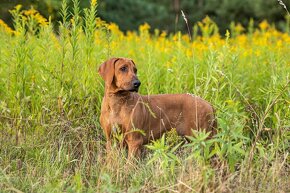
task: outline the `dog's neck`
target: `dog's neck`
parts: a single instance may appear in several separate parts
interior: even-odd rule
[[[121,90],[110,91],[112,90],[110,89],[105,88],[105,97],[112,98],[117,98],[124,99],[130,97],[131,93],[132,92]]]
[[[105,92],[105,97],[108,102],[108,107],[113,110],[114,109],[116,109],[118,111],[117,109],[125,103],[130,104],[133,100],[136,94],[137,96],[138,94],[134,92],[124,91],[119,91],[117,92]]]

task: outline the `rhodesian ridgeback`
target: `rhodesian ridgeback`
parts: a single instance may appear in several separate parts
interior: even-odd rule
[[[124,135],[124,142],[128,147],[128,156],[139,156],[141,152],[141,147],[152,140],[160,138],[165,132],[175,128],[178,134],[182,136],[189,136],[193,134],[191,129],[198,130],[205,129],[206,131],[214,133],[217,126],[213,108],[208,102],[197,96],[190,94],[171,94],[149,95],[142,95],[138,94],[138,90],[141,83],[137,76],[137,69],[133,60],[125,58],[111,58],[99,66],[99,73],[105,82],[105,92],[101,107],[101,111],[100,122],[105,134],[107,141],[106,147],[110,150],[112,133],[117,127]]]

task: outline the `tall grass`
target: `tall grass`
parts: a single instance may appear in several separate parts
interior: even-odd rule
[[[79,0],[74,0],[71,10],[63,0],[59,30],[55,31],[50,20],[46,20],[35,9],[23,10],[17,5],[11,12],[14,19],[14,31],[0,21],[0,191],[6,192],[180,192],[289,192],[289,169],[290,129],[289,90],[290,61],[289,57],[290,37],[288,33],[278,31],[264,20],[256,29],[251,23],[246,34],[244,27],[239,24],[232,23],[229,30],[225,35],[219,34],[217,25],[208,17],[194,25],[192,42],[185,33],[167,34],[156,29],[153,34],[148,33],[150,26],[146,24],[140,26],[138,32],[121,32],[116,24],[108,24],[96,17],[97,2],[92,0],[90,8],[83,10],[78,9]],[[212,140],[206,140],[208,133],[198,132],[186,140],[177,136],[174,129],[159,140],[145,146],[142,160],[127,160],[126,151],[119,148],[117,141],[111,152],[105,152],[105,139],[99,123],[100,107],[104,89],[103,83],[97,72],[100,63],[112,56],[132,57],[137,65],[140,79],[142,83],[140,94],[179,93],[191,93],[201,96],[213,104],[217,112],[219,126],[217,135]],[[289,30],[289,26],[285,26],[285,31]]]

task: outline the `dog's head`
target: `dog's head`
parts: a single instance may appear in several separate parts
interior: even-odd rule
[[[132,59],[122,58],[111,58],[100,65],[99,69],[99,73],[104,80],[105,82],[106,89],[109,89],[110,91],[115,93],[120,91],[137,92],[141,83],[137,77],[137,69],[135,64]]]

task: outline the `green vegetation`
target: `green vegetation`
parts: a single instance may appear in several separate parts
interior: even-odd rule
[[[254,19],[256,25],[260,22],[265,19],[271,23],[275,23],[279,30],[285,30],[285,11],[277,0],[254,0],[195,0],[157,0],[159,1],[153,0],[102,0],[98,2],[98,14],[103,20],[116,23],[123,31],[132,30],[137,30],[138,26],[146,22],[154,29],[166,30],[169,32],[176,32],[180,30],[185,33],[186,31],[186,27],[183,22],[180,14],[180,10],[184,11],[188,18],[190,25],[201,20],[207,15],[217,23],[222,33],[229,28],[231,22],[240,23],[245,26],[248,26],[250,19]],[[12,21],[8,10],[11,9],[18,4],[22,4],[25,9],[29,9],[32,6],[48,19],[50,15],[55,27],[58,26],[58,21],[61,20],[61,14],[58,13],[61,9],[61,0],[14,0],[12,1],[0,1],[0,17],[7,23],[12,25]],[[89,0],[82,0],[79,7],[84,8],[89,6]],[[73,0],[67,0],[71,10],[72,12]],[[287,7],[290,7],[290,1],[283,0]]]
[[[166,192],[174,191],[185,192],[289,192],[290,148],[290,97],[289,16],[284,27],[286,33],[280,32],[265,21],[259,23],[258,27],[254,27],[252,20],[247,28],[248,33],[244,33],[244,26],[232,24],[224,37],[218,32],[216,24],[208,16],[194,26],[192,43],[187,35],[179,32],[172,34],[155,30],[153,35],[149,33],[150,26],[146,24],[139,26],[138,32],[129,32],[125,34],[114,24],[106,24],[103,20],[95,19],[97,3],[93,1],[82,18],[78,0],[74,0],[70,12],[65,1],[62,4],[59,32],[55,32],[52,23],[48,21],[34,9],[25,10],[18,6],[11,11],[14,19],[14,31],[0,19],[0,187],[1,192]],[[106,152],[104,135],[99,123],[100,107],[103,95],[104,85],[97,69],[102,62],[113,56],[129,57],[135,61],[142,84],[140,94],[172,93],[193,93],[204,98],[213,104],[217,112],[219,126],[217,135],[210,140],[206,140],[208,133],[196,132],[194,137],[189,137],[186,142],[176,134],[174,129],[159,140],[145,146],[143,158],[139,160],[127,160],[126,150],[119,148],[117,139],[112,152]]]

